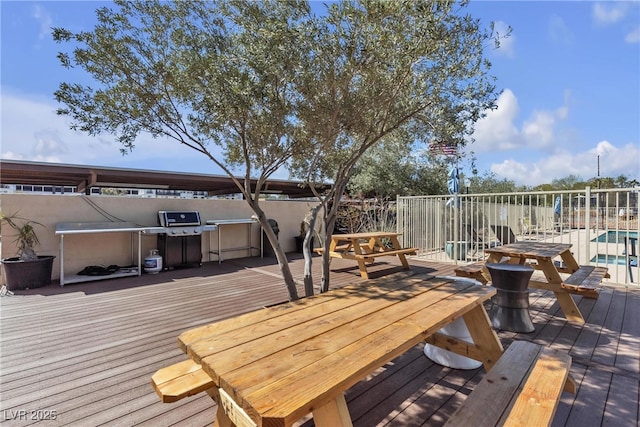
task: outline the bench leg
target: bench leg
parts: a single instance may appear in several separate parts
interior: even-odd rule
[[[343,393],[340,396],[312,412],[315,426],[320,427],[352,427],[352,424],[346,401]]]

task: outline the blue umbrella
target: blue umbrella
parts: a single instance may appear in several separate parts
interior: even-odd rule
[[[560,226],[561,206],[561,197],[557,196],[555,200],[554,207],[554,223],[555,229],[556,231],[560,231],[561,227]]]
[[[457,166],[452,166],[448,174],[447,184],[448,188],[450,194],[455,194],[459,192],[459,172]],[[446,206],[451,206],[455,202],[453,197],[447,201]]]

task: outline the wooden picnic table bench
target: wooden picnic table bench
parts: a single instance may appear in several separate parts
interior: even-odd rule
[[[255,426],[289,426],[311,412],[316,426],[336,427],[352,425],[344,394],[346,390],[378,369],[458,318],[464,319],[472,339],[472,343],[445,336],[448,350],[454,342],[453,351],[482,362],[488,371],[503,354],[502,344],[492,329],[483,304],[495,294],[495,289],[466,281],[400,272],[364,283],[345,287],[290,303],[274,306],[186,331],[180,335],[179,345],[192,359],[157,371],[151,380],[162,401],[173,401],[205,391],[218,403],[216,419],[220,425]]]
[[[485,249],[489,256],[487,260],[457,267],[454,269],[456,276],[472,278],[486,284],[491,280],[484,263],[508,262],[513,263],[526,264],[542,272],[544,276],[535,273],[529,283],[529,287],[553,291],[564,313],[568,320],[584,323],[584,319],[570,295],[575,294],[594,299],[598,298],[598,289],[603,279],[609,277],[607,267],[580,266],[575,259],[570,251],[571,245],[559,243],[521,241]],[[561,274],[570,274],[569,277],[563,279]],[[553,259],[558,257],[562,259],[561,263]]]
[[[610,278],[607,267],[581,266],[567,278],[563,279],[562,285],[568,292],[582,296],[586,298],[597,299],[599,296],[598,290],[604,278]],[[472,278],[486,285],[490,280],[486,276],[485,261],[457,266],[454,270],[457,276],[462,277]],[[541,267],[536,264],[528,264],[539,270]],[[560,266],[559,272],[564,272]]]
[[[366,267],[366,263],[373,263],[377,257],[386,256],[398,256],[404,268],[409,269],[410,267],[405,255],[415,255],[417,252],[417,248],[402,248],[398,239],[399,233],[391,232],[368,232],[364,233],[338,234],[332,235],[328,253],[331,258],[351,259],[356,261],[362,278],[369,279]],[[313,250],[320,254],[324,252],[324,248],[317,248]]]
[[[454,270],[455,274],[460,277],[472,278],[484,284],[486,284],[490,281],[490,277],[485,277],[486,268],[484,268],[485,262],[482,261],[458,266]]]
[[[183,361],[158,370],[152,377],[152,385],[163,403],[172,403],[180,400],[186,397],[192,396],[208,390],[214,386],[214,383],[210,376],[203,371],[201,365],[190,359]]]
[[[610,277],[607,267],[581,266],[567,278],[563,279],[562,287],[570,292],[589,298],[597,299],[599,295],[598,290],[603,279]]]
[[[449,419],[445,425],[449,427],[503,426],[534,426],[539,427],[551,425],[555,413],[563,390],[575,393],[575,383],[569,375],[571,357],[566,353],[526,341],[514,341],[453,415]]]

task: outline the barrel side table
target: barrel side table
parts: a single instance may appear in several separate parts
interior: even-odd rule
[[[489,314],[493,327],[498,330],[505,330],[520,333],[530,333],[535,331],[529,312],[529,293],[528,284],[534,270],[531,266],[505,263],[488,263],[486,266],[491,276],[492,281],[491,285],[498,291],[492,300],[493,304]]]

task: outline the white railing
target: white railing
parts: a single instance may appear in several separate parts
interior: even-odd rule
[[[490,246],[505,243],[514,239],[571,243],[574,255],[581,265],[599,265],[608,267],[612,283],[640,285],[638,236],[640,232],[638,217],[639,206],[638,188],[620,189],[593,189],[589,187],[583,190],[489,194],[465,194],[401,197],[397,198],[397,227],[402,236],[404,246],[419,247],[418,256],[432,261],[462,263],[485,259],[484,249]]]

